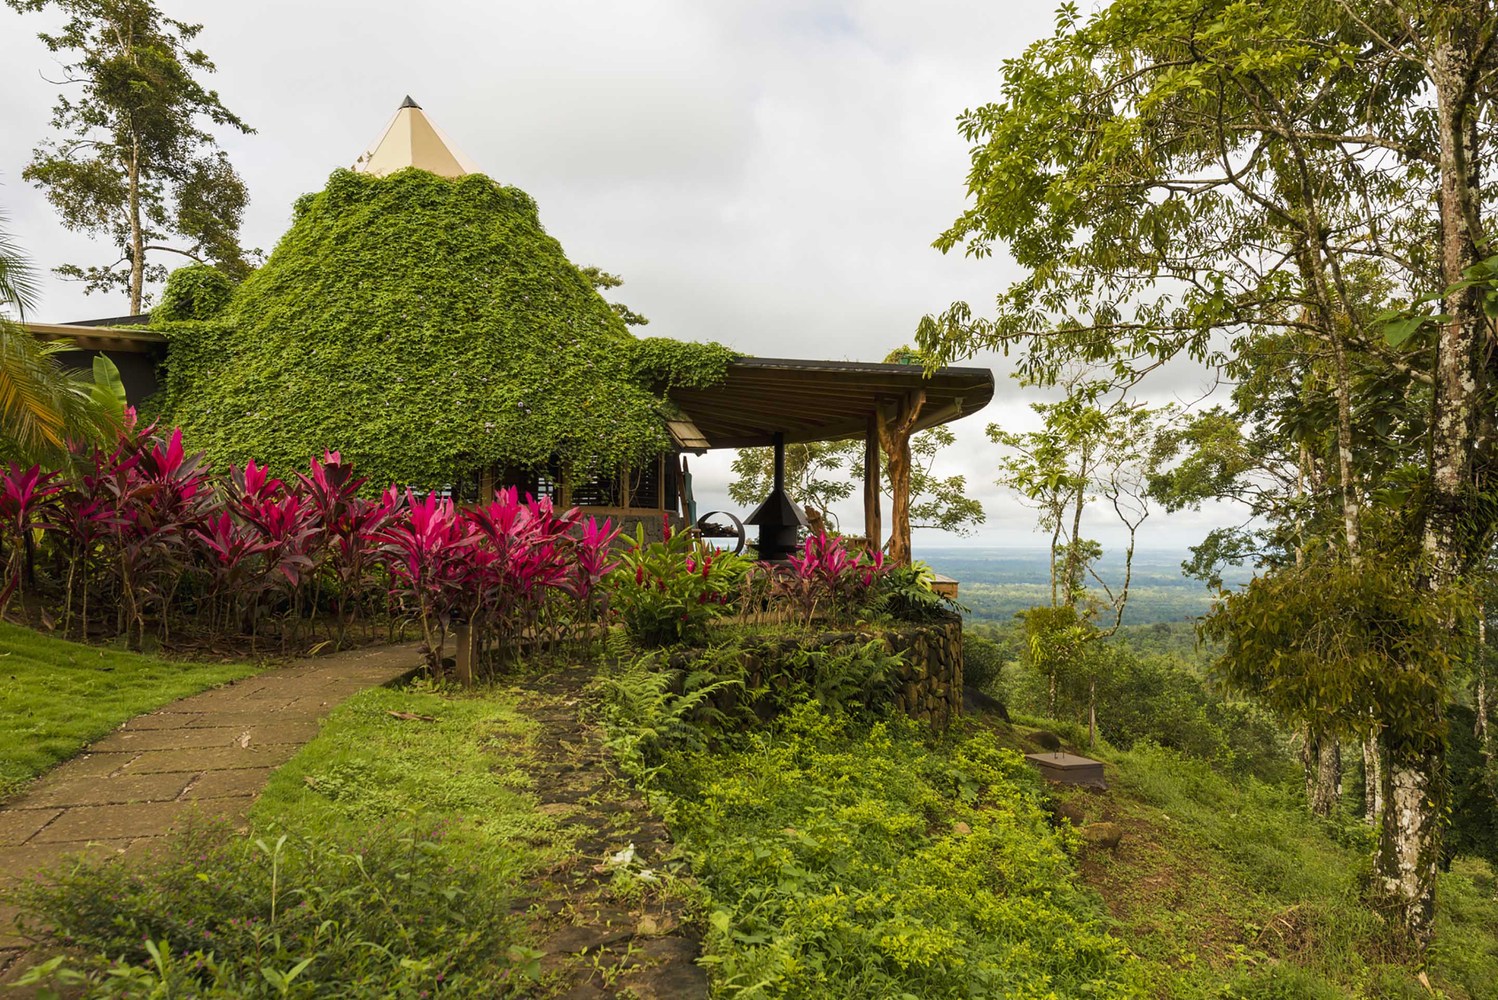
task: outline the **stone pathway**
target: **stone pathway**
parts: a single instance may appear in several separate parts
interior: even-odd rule
[[[542,958],[544,995],[562,1000],[600,1000],[607,997],[628,997],[634,1000],[707,1000],[708,980],[705,970],[695,963],[700,950],[699,934],[688,918],[684,894],[673,890],[672,879],[691,878],[685,862],[676,858],[668,830],[627,782],[610,773],[599,727],[583,718],[584,689],[593,676],[590,669],[558,670],[521,683],[528,692],[521,708],[542,725],[534,746],[537,760],[531,771],[540,811],[572,827],[576,840],[570,856],[532,880],[516,908],[528,914]]]
[[[422,660],[415,645],[356,650],[305,660],[197,694],[131,720],[79,756],[46,773],[25,792],[0,808],[0,887],[17,884],[75,856],[100,857],[146,854],[190,811],[242,821],[272,772],[318,733],[319,721],[346,698],[364,688],[390,683],[417,668]],[[14,932],[14,910],[0,903],[0,983],[7,979],[27,943]]]

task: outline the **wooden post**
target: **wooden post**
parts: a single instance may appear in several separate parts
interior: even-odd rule
[[[496,494],[495,483],[495,470],[493,464],[484,466],[480,473],[480,501],[486,505],[493,503]]]
[[[881,451],[878,429],[878,419],[876,415],[870,414],[866,431],[863,493],[865,533],[870,554],[881,548],[883,544],[881,486]]]
[[[926,398],[923,390],[908,395],[893,406],[882,406],[877,410],[876,421],[879,438],[887,457],[892,497],[890,532],[887,554],[893,564],[901,567],[911,563],[910,486],[912,468],[910,438]]]

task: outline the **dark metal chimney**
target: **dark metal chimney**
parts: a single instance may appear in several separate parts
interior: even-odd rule
[[[785,471],[785,446],[784,433],[778,432],[773,435],[774,474],[772,491],[744,523],[759,526],[758,556],[763,561],[782,562],[799,549],[800,530],[808,526],[804,513],[798,505],[792,503],[784,489]]]

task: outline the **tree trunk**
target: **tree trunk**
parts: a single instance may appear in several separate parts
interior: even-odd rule
[[[1481,356],[1485,320],[1475,288],[1454,289],[1478,258],[1474,225],[1480,221],[1476,126],[1471,87],[1472,58],[1467,49],[1478,33],[1457,11],[1450,11],[1433,27],[1428,67],[1437,104],[1437,130],[1440,147],[1440,232],[1446,320],[1439,329],[1434,377],[1429,459],[1429,496],[1423,512],[1424,583],[1434,590],[1455,583],[1477,553],[1468,550],[1486,536],[1479,506],[1473,502],[1480,402],[1486,397]],[[1435,904],[1435,886],[1446,797],[1445,782],[1444,692],[1432,692],[1418,731],[1395,734],[1384,730],[1384,812],[1377,858],[1377,873],[1384,904],[1418,945],[1429,941]]]
[[[1064,573],[1066,592],[1063,604],[1069,608],[1075,607],[1081,578],[1080,559],[1080,524],[1085,504],[1087,487],[1089,478],[1089,449],[1084,443],[1080,458],[1080,468],[1073,508],[1072,524]]]
[[[1336,737],[1306,729],[1302,749],[1302,761],[1304,767],[1308,808],[1316,816],[1324,818],[1331,816],[1341,795],[1342,764],[1339,741]]]
[[[1061,530],[1061,522],[1060,511],[1057,511],[1057,517],[1051,540],[1050,553],[1050,572],[1051,606],[1054,607],[1058,606],[1058,588],[1057,555]]]
[[[876,425],[881,445],[886,455],[891,493],[891,518],[886,553],[891,563],[897,566],[909,565],[911,561],[910,488],[912,466],[910,437],[925,401],[925,391],[919,391],[905,397],[895,406],[881,406],[876,413]]]
[[[1089,747],[1096,747],[1096,677],[1090,679],[1089,690],[1088,727]]]
[[[1351,413],[1351,389],[1345,345],[1338,331],[1332,329],[1329,333],[1333,350],[1335,369],[1335,392],[1338,412],[1337,431],[1338,471],[1344,531],[1348,554],[1353,566],[1357,566],[1359,559],[1359,506],[1353,462],[1353,437]]]
[[[1474,716],[1474,735],[1485,763],[1490,767],[1494,764],[1495,752],[1491,722],[1492,697],[1489,676],[1489,661],[1486,602],[1478,602],[1478,637],[1473,694]]]
[[[1411,939],[1422,944],[1429,939],[1435,908],[1435,885],[1440,853],[1445,754],[1442,739],[1432,738],[1416,740],[1384,740],[1383,809],[1376,862],[1381,894],[1392,916]]]
[[[891,503],[891,525],[888,552],[891,562],[897,566],[906,566],[912,562],[911,543],[910,510],[911,458],[909,438],[908,434],[901,434],[888,456],[888,468],[892,494]]]
[[[138,315],[142,310],[145,249],[139,189],[140,181],[139,144],[136,140],[132,145],[132,150],[128,175],[129,193],[128,204],[131,255],[130,262],[131,268],[129,285],[130,315]]]
[[[1369,826],[1380,826],[1383,811],[1382,756],[1379,740],[1376,729],[1363,739],[1362,746],[1364,781],[1365,820]]]

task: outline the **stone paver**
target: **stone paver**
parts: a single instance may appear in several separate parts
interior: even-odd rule
[[[50,771],[23,794],[0,806],[0,888],[36,878],[76,857],[149,856],[179,821],[192,814],[222,817],[240,824],[273,771],[316,734],[321,719],[346,698],[364,688],[390,683],[418,668],[422,658],[414,644],[352,651],[301,661],[195,695],[131,720],[74,759]],[[0,903],[0,983],[12,977],[27,942],[16,934],[14,909]]]

